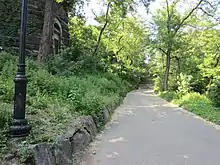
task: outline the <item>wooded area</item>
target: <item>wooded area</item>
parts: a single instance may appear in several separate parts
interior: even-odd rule
[[[164,4],[164,8],[158,11],[154,16],[153,21],[155,30],[154,32],[155,38],[153,42],[156,46],[152,49],[155,54],[152,63],[153,72],[155,77],[155,91],[177,91],[185,94],[191,91],[198,92],[201,94],[207,94],[212,99],[217,96],[218,85],[219,81],[218,76],[218,58],[218,39],[219,34],[218,17],[218,9],[219,1],[212,1],[200,0],[190,8],[188,8],[182,13],[178,12],[179,8],[178,7],[180,1],[167,1]],[[164,73],[160,71],[165,69]]]
[[[108,0],[100,2],[101,12],[95,16],[96,25],[87,24],[87,19],[83,10],[86,4],[92,2],[84,0],[52,0],[42,1],[41,6],[45,12],[38,11],[36,1],[30,0],[29,9],[30,16],[28,27],[28,35],[38,39],[35,54],[28,52],[27,65],[27,72],[29,81],[27,98],[28,118],[34,128],[26,144],[34,144],[47,141],[53,141],[56,135],[62,133],[68,124],[77,115],[92,115],[98,126],[102,126],[102,121],[97,121],[101,109],[118,104],[128,91],[134,89],[141,83],[148,83],[152,78],[154,82],[154,91],[169,101],[172,101],[216,123],[220,123],[220,115],[219,111],[220,101],[220,67],[219,63],[220,59],[219,46],[220,41],[219,10],[220,2],[216,0],[199,0],[195,1],[177,0],[164,0],[160,1],[142,0]],[[19,36],[20,6],[19,2],[0,0],[0,43],[3,50],[0,54],[0,103],[4,110],[0,112],[0,148],[1,156],[8,152],[9,147],[7,133],[10,122],[10,105],[13,100],[13,79],[15,74],[17,54],[14,48],[18,42],[15,38]],[[151,6],[156,1],[160,6],[152,13]],[[144,17],[138,13],[140,6],[146,10]],[[33,21],[35,17],[44,18],[42,22]],[[26,162],[28,156],[20,155]],[[146,19],[148,15],[152,15],[152,19]],[[18,146],[23,149],[28,146]],[[52,132],[48,136],[47,132]]]

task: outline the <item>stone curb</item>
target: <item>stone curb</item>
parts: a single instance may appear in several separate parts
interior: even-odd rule
[[[74,155],[84,150],[95,138],[99,130],[99,126],[96,125],[95,122],[91,116],[83,116],[76,118],[70,126],[67,131],[66,134],[58,136],[57,137],[54,143],[42,143],[31,146],[30,151],[31,152],[33,156],[28,161],[25,165],[72,165],[74,164],[73,159]],[[98,120],[102,121],[105,125],[109,120],[111,115],[117,107],[121,104],[122,100],[120,100],[115,106],[111,106],[104,108]],[[13,158],[9,160],[3,165],[22,165],[19,160],[18,158]]]

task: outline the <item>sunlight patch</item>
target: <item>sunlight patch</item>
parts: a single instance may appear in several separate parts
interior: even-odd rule
[[[110,143],[121,142],[127,142],[129,140],[125,140],[124,137],[120,137],[118,138],[109,140]]]
[[[114,154],[106,154],[106,157],[109,158],[115,159],[118,154],[119,156],[119,153],[115,152],[112,153]]]
[[[177,107],[179,106],[169,103],[161,105],[164,107]]]

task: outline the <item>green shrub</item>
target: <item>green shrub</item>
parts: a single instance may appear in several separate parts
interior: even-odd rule
[[[206,85],[207,87],[208,81],[207,83],[204,79],[200,78],[201,79],[196,79],[192,80],[192,83],[190,85],[191,91],[201,93],[199,94],[204,94],[206,90]]]
[[[0,116],[0,129],[4,128],[4,126],[8,124],[10,120],[11,115],[10,114],[10,109],[13,108],[8,105],[9,104],[2,103],[0,103],[1,107]]]
[[[220,109],[218,109],[215,107],[213,105],[212,101],[204,95],[197,93],[188,93],[185,95],[180,94],[173,92],[164,92],[159,95],[169,101],[170,101],[186,109],[191,112],[195,113],[196,115],[200,116],[205,119],[216,123],[219,124],[220,124]]]
[[[167,91],[159,93],[159,97],[160,96],[166,100],[170,102],[172,101],[180,98],[180,94],[176,92],[170,92]]]
[[[74,52],[73,48],[66,48],[68,49],[61,50],[60,53],[54,56],[51,56],[50,59],[48,59],[46,66],[48,71],[54,75],[65,76],[69,76],[82,74],[86,73],[103,72],[105,71],[104,66],[104,65],[101,61],[100,57],[98,56],[94,56],[87,54],[86,55],[82,54],[81,56],[77,57],[76,58]]]
[[[212,104],[211,100],[210,100],[204,95],[202,95],[198,93],[189,93],[185,95],[181,98],[179,104],[180,102],[180,105],[188,104],[186,105],[193,104],[199,104],[197,105],[202,107],[204,105],[212,106]]]
[[[163,91],[163,80],[162,75],[154,75],[153,82],[154,80],[154,89],[155,93],[159,93],[159,92]]]
[[[6,80],[4,79],[0,76],[0,100],[4,102],[10,103],[13,99],[14,91],[14,86],[13,79],[6,79]]]
[[[54,75],[62,75],[69,76],[73,75],[74,71],[75,73],[74,66],[74,62],[70,60],[68,62],[68,59],[72,56],[73,56],[70,51],[71,50],[64,50],[60,52],[60,53],[50,57],[47,62],[47,64],[46,66],[48,71]]]
[[[109,72],[105,72],[107,73],[104,73],[104,77],[105,77],[109,80],[110,80],[114,81],[118,88],[119,89],[120,89],[122,95],[128,91],[132,90],[132,86],[128,81],[124,80],[117,75],[114,74]]]
[[[214,104],[216,107],[220,107],[220,85],[213,85],[209,87],[207,91],[207,97],[210,98],[210,99]]]
[[[10,111],[12,107],[8,104],[2,103],[0,103],[1,108],[0,113],[0,156],[1,158],[1,153],[3,153],[7,152],[8,148],[7,147],[7,141],[8,125],[10,124],[11,116]]]
[[[12,56],[12,55],[5,52],[0,52],[0,73],[1,71],[1,74],[4,69],[2,68],[5,68],[5,72],[6,71],[6,67],[9,67],[5,64],[8,63],[14,63],[15,65],[16,61],[16,58],[17,60],[16,56]],[[13,68],[17,67],[15,66],[17,65],[13,66]]]
[[[178,86],[178,90],[181,95],[184,95],[190,92],[191,88],[190,90],[190,82],[192,78],[192,77],[191,75],[187,75],[180,73],[179,77],[178,78],[179,80],[177,82]]]
[[[89,81],[96,86],[100,88],[101,93],[105,94],[109,94],[116,93],[120,91],[120,86],[117,86],[116,82],[115,84],[115,81],[108,79],[105,77],[99,76],[101,75],[96,76],[90,75],[91,76],[87,76],[87,81]]]
[[[189,93],[185,95],[177,102],[180,106],[181,106],[194,113],[200,116],[201,116],[206,119],[214,121],[212,120],[217,119],[215,118],[220,119],[220,115],[218,118],[218,116],[213,118],[214,115],[215,117],[218,112],[217,112],[215,107],[213,105],[210,99],[209,99],[205,96],[198,93]]]

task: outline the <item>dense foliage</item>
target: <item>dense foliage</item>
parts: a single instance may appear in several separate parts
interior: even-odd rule
[[[183,12],[180,7],[184,1],[178,0],[176,1],[166,0],[161,3],[162,7],[153,14],[152,40],[151,67],[151,72],[154,78],[155,85],[154,90],[167,100],[175,103],[207,119],[215,122],[219,124],[220,122],[220,112],[218,107],[220,106],[219,98],[220,94],[219,63],[219,44],[220,38],[218,10],[219,2],[215,1],[211,1],[199,0],[192,4],[192,2],[185,3],[186,6]]]
[[[154,53],[152,63],[152,72],[155,78],[155,90],[160,91],[164,90],[163,86],[164,82],[164,73],[168,64],[170,68],[168,81],[169,85],[167,90],[176,90],[181,91],[182,89],[187,90],[184,92],[197,91],[195,92],[205,93],[209,87],[218,84],[218,57],[219,51],[217,45],[219,41],[219,30],[215,27],[219,24],[209,16],[198,11],[202,8],[208,8],[211,6],[207,6],[206,1],[198,1],[197,6],[198,4],[198,8],[190,8],[188,12],[187,8],[184,14],[178,11],[178,6],[182,1],[179,0],[174,2],[170,1],[165,1],[168,3],[160,4],[165,7],[153,15],[155,31],[151,34],[156,37],[151,41],[157,45],[153,47]],[[170,60],[167,64],[167,54],[168,46],[172,47],[171,48]],[[188,16],[185,23],[181,25],[181,21]],[[169,33],[167,26],[171,28],[170,36],[166,33]],[[190,11],[194,12],[189,16]],[[175,31],[177,27],[179,31]]]
[[[204,95],[202,95],[198,93],[192,92],[194,93],[187,93],[187,94],[182,96],[177,92],[164,92],[159,95],[168,101],[169,101],[180,106],[189,111],[209,121],[213,122],[217,124],[220,124],[220,109],[214,106],[212,101]]]
[[[132,89],[131,84],[127,81],[120,78],[119,76],[109,72],[103,73],[102,72],[91,74],[86,73],[78,75],[69,75],[67,76],[65,72],[58,74],[53,74],[48,70],[52,70],[48,64],[38,68],[33,60],[29,59],[27,65],[27,70],[29,82],[28,84],[27,105],[27,117],[33,128],[33,130],[28,138],[26,142],[34,144],[40,142],[52,142],[57,135],[63,133],[65,129],[76,116],[83,115],[91,115],[94,119],[98,127],[101,127],[104,119],[100,118],[102,110],[107,107],[116,107],[128,91]],[[17,57],[11,55],[6,53],[0,53],[0,63],[1,61],[0,70],[0,98],[1,102],[0,103],[2,108],[0,114],[0,136],[1,140],[0,145],[0,149],[1,153],[11,151],[8,150],[9,144],[7,144],[7,130],[11,120],[11,114],[13,95],[13,89],[14,85],[13,80],[16,69],[16,65]],[[54,69],[57,66],[53,66]]]
[[[91,115],[99,129],[103,126],[102,112],[104,108],[115,108],[121,101],[127,92],[135,88],[146,75],[147,67],[144,61],[149,39],[149,31],[135,18],[127,15],[130,11],[129,6],[132,6],[134,1],[126,1],[129,3],[114,1],[109,1],[105,3],[110,5],[105,11],[96,17],[98,25],[87,25],[86,20],[82,13],[76,14],[76,6],[83,6],[83,1],[59,1],[63,7],[69,7],[70,14],[69,21],[70,43],[69,47],[63,47],[58,54],[48,55],[46,59],[40,63],[36,63],[36,57],[26,57],[28,83],[27,100],[27,119],[33,127],[31,134],[22,144],[13,147],[7,136],[9,126],[11,122],[11,111],[13,103],[14,89],[14,84],[13,80],[16,72],[17,55],[12,50],[14,45],[9,45],[5,38],[0,38],[3,43],[8,45],[2,45],[5,52],[0,52],[0,104],[2,108],[0,112],[0,161],[3,154],[16,151],[24,162],[28,156],[27,150],[30,144],[34,144],[42,142],[50,142],[54,140],[56,136],[63,133],[74,118],[83,115]],[[13,14],[8,18],[13,18],[13,20],[6,21],[4,27],[9,27],[4,30],[2,27],[0,32],[5,36],[18,37],[19,31],[19,8],[16,12],[16,18]],[[4,3],[4,1],[0,1],[4,5],[6,9],[12,8],[12,3]],[[5,15],[10,15],[10,10],[7,12],[0,10],[3,14],[4,18],[0,22],[4,22]],[[28,33],[31,29],[29,26],[35,26],[29,18]],[[10,150],[10,146],[14,151]]]

